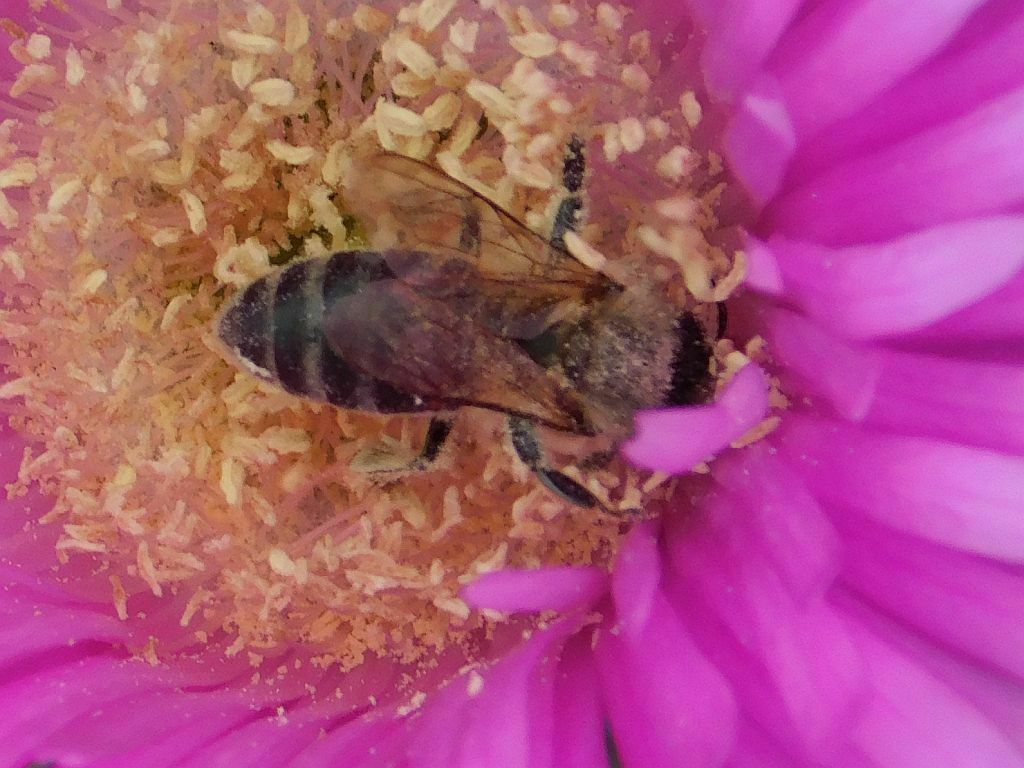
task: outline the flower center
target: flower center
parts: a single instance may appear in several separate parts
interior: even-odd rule
[[[578,135],[587,145],[586,222],[565,244],[577,259],[627,285],[655,284],[670,303],[713,330],[717,309],[745,275],[743,256],[724,245],[714,211],[723,189],[720,158],[700,148],[701,107],[692,89],[659,77],[661,43],[618,6],[424,0],[418,4],[342,4],[330,14],[321,3],[233,3],[107,18],[97,7],[75,10],[88,35],[30,34],[7,22],[21,68],[0,131],[0,221],[13,235],[1,255],[6,268],[3,363],[14,376],[0,391],[17,402],[11,423],[30,440],[13,495],[35,483],[56,501],[46,520],[62,525],[61,557],[90,557],[110,567],[118,613],[132,616],[131,595],[143,590],[191,594],[180,623],[202,641],[223,630],[234,638],[230,652],[305,641],[323,650],[323,660],[353,666],[369,651],[413,660],[503,619],[472,613],[458,595],[463,584],[497,568],[610,562],[623,527],[620,519],[573,507],[538,484],[510,451],[501,417],[482,411],[455,420],[452,448],[424,473],[381,473],[414,459],[426,427],[424,418],[361,413],[299,398],[226,361],[213,328],[225,300],[289,261],[368,247],[387,227],[356,212],[360,189],[346,180],[355,158],[383,150],[423,161],[503,209],[536,233],[550,233],[566,190],[561,175],[566,147]],[[618,462],[583,472],[563,467],[608,507],[633,511],[673,493],[676,481],[641,473]],[[724,339],[716,345],[711,371],[722,381],[746,360]]]

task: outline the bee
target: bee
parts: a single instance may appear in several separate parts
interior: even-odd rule
[[[459,408],[481,408],[506,414],[513,450],[549,490],[575,505],[604,508],[590,491],[549,464],[535,428],[539,426],[578,436],[604,436],[618,442],[631,434],[634,412],[644,408],[705,402],[711,393],[711,345],[705,325],[691,312],[678,310],[651,289],[626,287],[572,257],[564,244],[567,233],[575,229],[582,208],[583,142],[573,137],[562,171],[567,194],[557,209],[550,239],[540,236],[490,200],[428,164],[387,152],[362,161],[348,186],[389,234],[373,247],[292,262],[251,283],[224,308],[217,322],[217,334],[239,366],[295,395],[343,408],[386,414],[431,414],[424,447],[413,468],[425,468],[438,454],[452,427],[448,414]]]

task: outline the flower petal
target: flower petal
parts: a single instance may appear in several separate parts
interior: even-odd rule
[[[980,766],[1012,766],[1021,764],[1022,756],[981,713],[941,682],[887,644],[861,630],[861,651],[867,661],[875,692],[852,733],[853,740],[872,764],[908,768],[932,768],[939,765],[951,768],[976,768]]]
[[[923,540],[918,537],[897,533],[858,514],[836,514],[836,523],[843,532],[845,544],[842,579],[848,589],[862,596],[900,622],[910,625],[927,637],[940,641],[956,652],[966,655],[988,667],[995,667],[1024,680],[1024,633],[1020,633],[1020,622],[1024,612],[1024,576],[1009,571],[1000,564]]]
[[[90,655],[83,658],[73,658],[63,665],[59,657],[16,680],[5,683],[0,701],[0,712],[4,725],[4,737],[0,742],[0,765],[22,766],[34,760],[42,761],[66,757],[51,750],[49,740],[53,733],[79,717],[86,717],[153,683],[142,662],[128,662],[106,655]],[[82,760],[70,754],[68,764],[82,764]]]
[[[797,131],[804,136],[813,134],[838,119],[854,113],[926,60],[955,34],[968,16],[981,4],[983,0],[949,0],[933,5],[928,13],[922,13],[918,6],[905,0],[828,0],[817,5],[784,39],[772,68],[779,80]]]
[[[748,264],[745,286],[759,292],[774,296],[783,294],[784,289],[782,272],[777,259],[769,246],[753,237],[748,236],[745,248]]]
[[[290,712],[287,716],[269,715],[233,729],[211,743],[205,744],[189,759],[175,768],[264,768],[268,766],[284,765],[295,766],[294,757],[307,747],[323,739],[322,727],[331,720],[328,713],[318,713],[312,717]]]
[[[737,745],[727,764],[729,768],[819,768],[821,763],[817,756],[801,759],[795,756],[792,750],[787,750],[771,735],[755,723],[746,718],[741,720],[739,737]]]
[[[78,718],[47,738],[46,748],[58,764],[73,764],[112,768],[127,764],[173,768],[202,745],[252,719],[253,715],[243,700],[232,693],[216,692],[188,693],[179,692],[169,698],[166,690],[151,690],[119,700],[102,710],[83,712]]]
[[[726,567],[735,553],[745,553],[752,558],[763,558],[763,563],[796,604],[801,605],[823,596],[838,575],[842,550],[839,538],[829,518],[805,487],[799,474],[775,459],[775,447],[754,446],[743,453],[725,457],[713,465],[712,474],[718,485],[716,500],[708,512],[719,512],[724,516],[719,520],[708,517],[708,528],[723,527],[721,551],[701,534],[697,534],[681,519],[671,518],[667,538],[671,546],[688,536],[695,536],[694,547],[700,552],[710,545],[719,561],[719,567]],[[684,547],[684,554],[675,553],[674,558],[705,557]]]
[[[707,28],[708,39],[700,56],[707,86],[718,99],[729,99],[738,93],[773,49],[801,5],[801,0],[695,0],[692,4],[694,12]]]
[[[637,637],[649,619],[661,575],[656,526],[649,521],[635,525],[618,554],[613,572],[612,591],[618,623],[627,634]]]
[[[988,359],[1002,360],[1019,364],[1024,358],[1024,314],[1018,310],[1024,301],[1024,276],[1018,276],[1000,289],[980,302],[964,309],[906,339],[905,343],[930,351],[934,350],[947,355],[961,356],[967,348],[976,354],[984,354]]]
[[[750,718],[788,745],[812,755],[830,754],[842,747],[850,717],[860,708],[864,690],[860,661],[844,626],[820,595],[827,583],[818,582],[818,590],[792,590],[796,581],[776,565],[783,555],[777,551],[772,527],[751,517],[746,504],[737,504],[726,494],[704,504],[704,521],[699,525],[673,524],[665,537],[674,576],[664,581],[670,600],[701,648],[713,658],[718,669],[742,697],[739,704]],[[800,548],[793,554],[792,571],[800,568]],[[808,573],[802,581],[813,586],[816,574]],[[754,479],[762,474],[755,469]]]
[[[743,98],[725,134],[724,141],[730,160],[731,168],[757,203],[764,204],[778,191],[793,153],[797,145],[797,140],[790,117],[783,102],[776,83],[768,77],[762,77]]]
[[[787,392],[824,396],[838,413],[849,421],[860,421],[902,434],[937,438],[1018,454],[1024,451],[1024,402],[1016,394],[1024,390],[1024,369],[1018,364],[977,362],[877,348],[838,340],[795,313],[779,310],[768,315],[770,348],[783,366]]]
[[[377,716],[367,715],[355,721],[347,721],[341,724],[334,723],[328,732],[321,734],[293,759],[285,764],[292,768],[321,768],[325,766],[343,765],[355,768],[374,768],[385,763],[395,749],[400,753],[403,744],[397,736],[402,720],[381,714]],[[257,765],[271,765],[268,761]],[[281,738],[287,737],[287,733],[282,733]],[[224,768],[233,768],[230,764]]]
[[[473,607],[491,609],[509,613],[552,611],[563,612],[586,606],[604,593],[607,587],[607,577],[601,569],[594,567],[577,567],[565,566],[527,570],[507,569],[486,574],[462,589],[461,596]]]
[[[781,268],[787,291],[824,325],[834,328],[840,334],[855,338],[889,336],[918,329],[947,316],[994,292],[1024,268],[1024,217],[998,217],[946,225],[881,244],[834,249],[776,238],[769,243]],[[964,270],[965,259],[975,266]]]
[[[614,737],[625,765],[649,768],[677,768],[682,765],[698,768],[720,765],[732,749],[736,726],[736,705],[730,689],[717,670],[698,650],[663,597],[659,595],[653,603],[649,620],[640,634],[634,638],[603,631],[595,652],[605,706],[610,716]]]
[[[556,736],[553,741],[553,756],[552,765],[558,768],[565,766],[584,768],[608,768],[604,744],[604,728],[597,675],[592,656],[590,634],[581,634],[570,640],[562,654],[555,682],[555,696],[554,707]]]
[[[0,671],[22,664],[29,658],[81,642],[103,642],[113,644],[127,640],[129,634],[125,626],[114,617],[93,611],[63,606],[33,604],[16,611],[6,601],[0,612],[3,622],[0,628]]]
[[[1013,90],[1024,82],[1024,48],[1019,44],[1024,35],[1024,11],[1016,0],[998,0],[986,3],[961,31],[956,40],[937,57],[891,88],[863,110],[833,125],[799,149],[790,172],[790,179],[802,183],[821,171],[848,159],[873,152],[972,111],[979,105]]]
[[[846,605],[857,620],[872,628],[891,645],[926,669],[972,706],[999,730],[1006,739],[1013,743],[1020,754],[1024,756],[1024,698],[1020,694],[1020,679],[1008,675],[1000,669],[978,664],[975,660],[952,649],[936,645],[928,636],[920,634],[912,628],[903,628],[899,623],[872,610],[862,602],[856,611],[857,604],[851,598]]]
[[[1020,395],[1024,390],[1024,367],[1019,364],[976,362],[925,355],[885,351],[879,358],[880,373],[876,395],[866,418],[867,423],[905,434],[927,436],[969,444],[1017,455],[1024,455],[1024,399]]]
[[[885,239],[963,219],[979,217],[1012,209],[1024,201],[1024,153],[1019,152],[1019,140],[1024,130],[1024,89],[1019,89],[983,105],[970,114],[869,155],[841,164],[783,196],[772,205],[761,225],[790,238],[836,246]]]
[[[696,464],[721,450],[756,426],[764,417],[768,407],[767,384],[764,374],[758,366],[750,364],[739,371],[716,402],[710,405],[642,412],[636,418],[636,436],[622,447],[623,453],[631,463],[650,469],[670,473],[680,473],[692,469]]]
[[[840,415],[852,421],[862,421],[875,399],[882,367],[879,353],[837,339],[814,323],[794,313],[777,309],[766,316],[772,352],[780,363],[791,394],[801,391],[824,396]]]
[[[509,768],[544,768],[552,765],[552,730],[555,665],[561,645],[578,626],[577,622],[563,620],[557,624],[535,634],[525,646],[486,671],[482,689],[473,695],[466,709],[458,757],[452,764],[461,768],[475,768],[479,766],[501,766]]]
[[[794,466],[806,468],[805,480],[820,499],[842,508],[853,508],[891,527],[957,548],[1015,562],[1024,561],[1024,515],[1019,514],[1024,493],[1024,459],[938,441],[875,432],[793,413],[789,418],[780,446]]]

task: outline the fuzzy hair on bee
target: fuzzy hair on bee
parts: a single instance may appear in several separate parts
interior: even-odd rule
[[[631,434],[634,413],[644,408],[705,402],[711,394],[709,333],[692,313],[678,310],[651,288],[625,287],[574,258],[565,247],[565,234],[577,227],[583,176],[583,144],[574,137],[562,172],[567,195],[555,215],[555,232],[546,240],[476,191],[425,163],[391,153],[376,154],[354,165],[347,189],[359,191],[352,205],[364,220],[379,216],[388,224],[367,248],[292,262],[251,283],[225,306],[217,322],[217,334],[238,366],[298,396],[344,408],[388,414],[421,413],[434,415],[418,466],[427,466],[449,434],[451,424],[444,415],[466,406],[505,413],[516,453],[550,490],[575,505],[600,506],[592,494],[571,478],[548,466],[535,425],[581,436],[603,435],[617,442]]]

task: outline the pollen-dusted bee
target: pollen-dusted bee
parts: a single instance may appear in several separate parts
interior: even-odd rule
[[[619,440],[630,434],[634,412],[644,408],[706,401],[710,392],[710,347],[704,327],[690,312],[680,312],[651,290],[624,287],[573,258],[564,247],[564,238],[577,222],[583,173],[583,142],[572,139],[562,175],[569,194],[558,209],[550,242],[539,236],[489,200],[427,164],[393,154],[380,154],[362,163],[354,189],[386,203],[390,244],[294,262],[250,284],[220,315],[217,333],[243,367],[296,395],[346,408],[381,413],[443,413],[467,406],[507,413],[512,444],[518,455],[549,489],[575,505],[597,506],[597,499],[577,482],[547,464],[534,424],[579,435],[607,435]],[[429,464],[448,435],[451,421],[435,414],[418,465]]]

